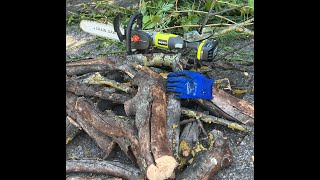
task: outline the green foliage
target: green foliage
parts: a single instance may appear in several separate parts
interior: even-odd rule
[[[199,25],[203,22],[210,8],[212,0],[199,1],[191,0],[178,0],[177,7],[176,6],[176,0],[142,0],[142,7],[141,11],[143,15],[143,29],[161,31],[168,33],[173,33],[182,36],[184,33],[199,29]],[[92,20],[104,23],[112,22],[115,16],[120,13],[122,17],[121,23],[124,25],[127,24],[131,16],[134,12],[138,12],[138,8],[125,8],[109,4],[107,0],[94,0],[90,2],[82,4],[82,8],[76,12],[67,12],[66,24],[79,24],[81,20]],[[242,22],[254,16],[254,0],[216,0],[213,9],[213,13],[236,7],[244,4],[248,4],[246,6],[219,14],[224,17],[236,22]],[[215,38],[217,38],[221,43],[226,43],[239,38],[243,38],[248,37],[243,33],[232,31]],[[233,24],[225,19],[214,16],[210,16],[206,24],[223,24],[221,23]],[[98,48],[103,48],[114,42],[110,42],[105,39]],[[222,25],[215,25],[214,28],[217,27],[216,31],[219,31],[227,27]],[[116,45],[121,47],[121,50],[125,49],[122,43],[116,44]],[[176,7],[179,10],[184,12],[176,12]]]
[[[253,16],[254,12],[254,0],[248,0],[248,4],[250,8],[250,12]]]

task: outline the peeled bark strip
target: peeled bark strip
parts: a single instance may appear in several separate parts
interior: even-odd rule
[[[94,107],[92,102],[82,97],[76,97],[71,93],[67,92],[67,106],[71,107],[73,113],[76,115],[77,119],[81,118],[88,123],[97,130],[107,136],[111,137],[115,136],[116,137],[125,137],[130,141],[132,150],[136,158],[140,168],[144,169],[143,168],[145,165],[145,160],[140,151],[140,145],[138,140],[136,136],[136,132],[133,126],[129,122],[131,119],[127,117],[115,115],[112,111],[106,111],[103,113],[99,111],[96,107]]]
[[[143,177],[138,169],[134,167],[119,163],[119,162],[108,161],[88,160],[67,160],[66,163],[66,172],[69,173],[73,173],[77,172],[82,173],[94,173],[110,175],[112,176],[119,177],[131,180],[132,179],[141,180],[144,178]]]
[[[71,117],[67,116],[66,119],[66,144],[67,144],[72,141],[75,136],[81,132],[79,125],[78,126],[73,123],[72,121],[74,121]]]
[[[99,88],[92,86],[80,83],[79,81],[73,78],[67,78],[66,81],[66,91],[72,92],[76,94],[77,95],[90,97],[91,96],[97,97],[102,99],[109,100],[116,103],[122,104],[126,101],[130,99],[129,95],[125,94],[123,94],[115,93],[114,90],[112,92],[112,88],[99,89]]]
[[[196,111],[186,108],[182,107],[181,109],[181,113],[191,118],[198,118],[203,121],[207,123],[212,123],[219,124],[225,126],[226,126],[229,128],[238,130],[246,132],[250,131],[249,130],[249,128],[244,126],[237,123],[231,122],[227,120],[213,116],[204,114],[204,113]]]
[[[180,154],[185,157],[189,156],[191,153],[191,151],[195,146],[198,141],[200,133],[200,128],[197,122],[195,120],[194,122],[187,124],[183,130],[180,137],[179,154]]]
[[[212,101],[212,102],[228,114],[244,124],[251,126],[255,125],[254,124],[254,107],[246,101],[235,97],[219,89],[215,86],[213,86],[213,91],[214,97]]]
[[[179,125],[181,113],[180,112],[181,105],[180,100],[179,100],[174,97],[174,93],[168,93],[167,100],[168,101],[167,106],[166,116],[167,118],[167,133],[169,141],[170,146],[174,156],[176,159],[178,156],[179,140],[180,128],[180,123]]]
[[[216,130],[212,130],[212,132],[210,132],[213,142],[214,143],[212,149],[206,150],[201,151],[196,154],[193,161],[191,165],[190,165],[182,172],[178,175],[177,180],[209,180],[209,178],[213,176],[220,170],[226,167],[227,167],[233,162],[232,153],[228,145],[221,132]]]

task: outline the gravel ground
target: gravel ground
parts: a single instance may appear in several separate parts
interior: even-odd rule
[[[234,160],[231,166],[222,170],[215,175],[211,180],[249,180],[254,179],[254,165],[253,161],[254,151],[254,132],[245,134],[222,127],[218,125],[209,124],[205,124],[205,128],[209,130],[214,128],[222,131],[228,141],[234,156]],[[113,45],[101,48],[100,45],[103,40],[97,40],[96,37],[84,32],[76,25],[71,26],[67,25],[66,28],[66,61],[71,61],[77,59],[93,58],[98,57],[103,57],[106,53],[120,50],[117,46]],[[104,157],[104,153],[87,134],[81,132],[75,139],[66,146],[66,159],[81,159],[86,158],[93,159],[98,158],[100,159]],[[254,84],[254,76],[253,72],[245,72],[234,70],[230,70],[215,69],[215,70],[204,74],[213,79],[229,78],[231,85],[238,87],[246,87],[252,89]],[[130,161],[119,148],[115,148],[106,160],[117,161],[132,164]],[[67,7],[67,11],[74,11],[80,7],[79,5],[83,2],[90,2],[87,0],[67,0],[66,3]],[[250,89],[248,92],[237,96],[254,104],[254,94]],[[235,48],[249,40],[239,39],[223,45],[230,47]],[[238,53],[235,53],[227,57],[235,58],[240,57],[253,62],[253,56],[249,56]],[[116,2],[115,4],[126,6],[136,2],[132,0]],[[253,44],[252,44],[242,49],[245,53],[253,53]],[[91,175],[97,179],[102,179],[106,176],[100,175]],[[221,48],[218,55],[226,52],[226,50]]]

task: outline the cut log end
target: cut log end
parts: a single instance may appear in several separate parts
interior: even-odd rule
[[[147,171],[147,175],[148,179],[153,180],[162,180],[170,178],[174,174],[174,170],[177,166],[178,164],[174,157],[170,156],[163,156],[155,160],[156,164],[157,165],[152,164],[148,167]]]

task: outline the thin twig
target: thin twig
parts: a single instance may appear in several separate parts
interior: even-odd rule
[[[222,11],[213,13],[208,16],[214,16],[215,15],[224,13],[230,11],[240,8],[247,6],[246,4],[242,4],[244,5],[237,6],[233,8],[226,9]]]
[[[247,42],[243,44],[237,48],[234,49],[230,51],[225,53],[225,54],[220,57],[217,58],[213,61],[212,61],[211,65],[215,62],[219,61],[223,59],[227,56],[233,54],[235,52],[241,50],[239,49],[243,49],[243,48],[248,46],[254,42],[253,40],[248,42]]]
[[[204,130],[203,124],[200,120],[200,119],[196,117],[197,118],[195,118],[199,126],[204,134],[205,134],[206,138],[208,138],[208,134],[205,129]]]
[[[201,25],[201,29],[200,27],[199,32],[203,31],[202,30],[205,26],[208,20],[209,16],[210,15],[214,5],[216,1],[217,0],[213,0],[210,7],[208,14],[207,14],[205,19],[203,23]]]
[[[180,121],[179,125],[184,125],[189,123],[195,121],[195,118],[191,118],[189,119],[185,119],[187,120]]]
[[[179,26],[174,26],[166,28],[160,29],[159,30],[159,31],[171,29],[177,28],[188,27],[200,27],[200,25],[181,25]],[[221,23],[217,23],[219,24],[211,24],[205,25],[205,27],[220,26],[229,26],[233,24]]]
[[[215,16],[226,20],[232,23],[236,24],[237,23],[223,16],[217,15],[215,15]]]

